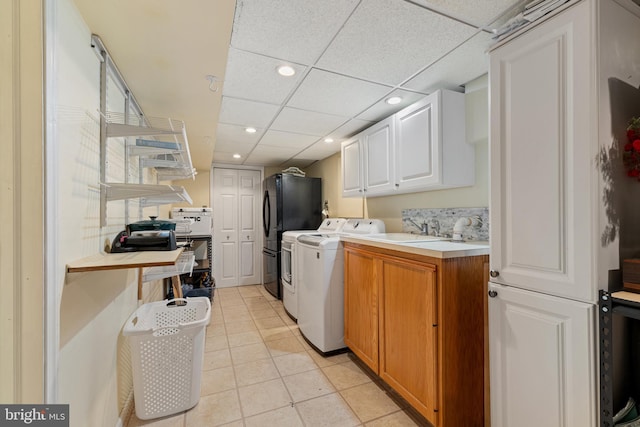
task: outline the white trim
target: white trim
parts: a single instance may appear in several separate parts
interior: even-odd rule
[[[57,147],[56,135],[55,108],[57,97],[57,86],[55,82],[57,61],[56,60],[55,37],[57,33],[57,6],[56,1],[45,1],[43,22],[44,30],[44,69],[43,78],[45,110],[44,153],[44,236],[44,303],[44,398],[46,403],[58,403],[58,378],[60,315],[59,311],[61,295],[61,287],[56,278],[65,276],[58,264],[57,248],[58,234],[56,225],[58,221],[58,179],[59,175],[56,145]]]

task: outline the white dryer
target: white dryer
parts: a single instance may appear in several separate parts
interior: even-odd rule
[[[346,219],[340,218],[325,218],[317,230],[293,230],[284,232],[282,236],[282,243],[281,247],[282,251],[281,262],[281,278],[283,289],[283,304],[286,312],[293,320],[297,320],[298,310],[297,273],[298,275],[297,239],[300,235],[321,233],[326,234],[334,234],[341,231],[346,222]]]
[[[384,233],[385,229],[384,221],[375,219],[349,219],[343,227],[340,233],[331,235],[319,233],[298,235],[297,244],[299,271],[297,284],[298,294],[298,324],[303,337],[318,351],[324,355],[344,350],[344,268],[342,244],[340,235]]]

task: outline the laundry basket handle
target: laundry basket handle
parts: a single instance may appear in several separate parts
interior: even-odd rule
[[[211,303],[209,299],[210,298],[203,297],[199,297],[203,299],[202,300],[206,301],[207,309],[206,307],[205,318],[209,317],[211,309]],[[184,323],[180,322],[179,325],[182,327],[189,326],[201,323],[204,319],[200,319],[198,320]]]

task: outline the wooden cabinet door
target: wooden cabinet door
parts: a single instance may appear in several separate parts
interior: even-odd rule
[[[345,276],[344,282],[345,326],[345,344],[364,362],[375,372],[379,372],[378,316],[378,277],[375,272],[377,262],[371,253],[345,248],[344,268]]]
[[[590,11],[591,2],[581,2],[491,52],[490,59],[491,120],[490,141],[490,177],[491,269],[500,273],[492,281],[550,294],[586,301],[597,301],[597,288],[593,274],[593,243],[599,239],[594,230],[594,208],[598,191],[595,175],[598,152],[589,125],[595,107],[591,97],[594,68]]]
[[[363,145],[359,135],[351,140],[343,142],[341,146],[341,160],[342,182],[342,191],[343,197],[358,197],[362,196],[363,189],[362,158]]]
[[[438,341],[436,266],[406,260],[384,257],[381,261],[382,288],[380,308],[380,376],[434,425],[438,425]]]
[[[530,427],[595,426],[597,422],[596,413],[596,380],[593,359],[595,352],[594,343],[595,305],[500,285],[490,284],[489,315],[491,398],[491,419],[493,427]]]
[[[395,138],[395,124],[393,116],[384,120],[369,128],[362,133],[365,145],[364,156],[364,190],[368,196],[373,195],[388,194],[394,191],[395,167],[395,148],[394,144]]]

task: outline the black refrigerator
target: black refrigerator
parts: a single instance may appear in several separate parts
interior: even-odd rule
[[[281,268],[281,242],[283,232],[290,230],[313,230],[318,228],[322,221],[322,190],[320,178],[311,178],[279,173],[266,178],[264,182],[263,209],[263,226],[264,236],[263,259],[263,285],[275,298],[282,299]]]

